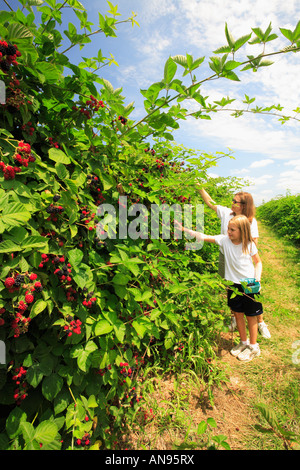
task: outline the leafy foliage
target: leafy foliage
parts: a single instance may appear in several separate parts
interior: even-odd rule
[[[291,195],[287,194],[286,196],[282,196],[263,204],[257,208],[257,214],[265,223],[273,227],[276,232],[299,245],[300,241],[300,221],[299,217],[300,213],[300,195]]]

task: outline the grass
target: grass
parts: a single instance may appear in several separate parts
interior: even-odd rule
[[[259,338],[262,355],[250,363],[244,364],[230,355],[230,349],[239,337],[237,333],[222,333],[216,339],[215,349],[216,355],[205,377],[201,377],[187,367],[181,369],[179,373],[153,368],[144,379],[144,403],[141,411],[136,415],[135,426],[124,437],[122,448],[158,450],[185,449],[231,448],[233,450],[278,450],[297,448],[286,435],[289,431],[300,435],[299,420],[300,409],[299,402],[300,335],[299,315],[300,311],[299,288],[300,284],[300,250],[281,238],[260,223],[259,252],[263,263],[262,300],[264,308],[264,320],[268,324],[271,334],[271,339]]]

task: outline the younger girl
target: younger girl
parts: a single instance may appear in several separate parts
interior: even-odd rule
[[[179,222],[175,220],[175,225],[185,231],[198,240],[218,244],[225,257],[225,279],[233,282],[233,288],[237,289],[241,294],[233,295],[235,294],[229,287],[227,295],[227,303],[236,316],[237,323],[237,327],[240,337],[240,343],[231,350],[231,354],[235,356],[240,360],[246,362],[250,361],[255,357],[260,355],[260,349],[257,343],[257,316],[263,314],[263,308],[261,303],[257,301],[254,297],[260,294],[245,294],[241,284],[241,279],[246,278],[254,278],[260,282],[262,270],[262,264],[255,244],[251,236],[251,232],[250,223],[247,217],[243,215],[239,215],[234,217],[229,221],[228,226],[227,235],[218,235],[212,236],[190,230],[182,226]],[[250,341],[248,341],[247,336],[246,324],[244,314],[247,319]]]

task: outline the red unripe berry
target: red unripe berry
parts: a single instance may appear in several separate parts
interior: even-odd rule
[[[10,287],[12,287],[15,283],[15,282],[14,278],[10,277],[6,279],[5,282],[5,286],[9,288]]]
[[[32,303],[34,300],[34,296],[31,294],[27,294],[25,297],[25,301],[28,303]]]

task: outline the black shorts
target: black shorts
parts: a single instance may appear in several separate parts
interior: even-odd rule
[[[241,285],[239,284],[234,284],[234,288],[238,289],[238,291],[243,293],[243,295],[237,294],[231,298],[233,292],[228,286],[227,297],[227,304],[232,311],[244,313],[247,316],[257,316],[263,313],[263,307],[261,303],[255,299],[259,298],[260,293],[254,294],[245,294]]]

